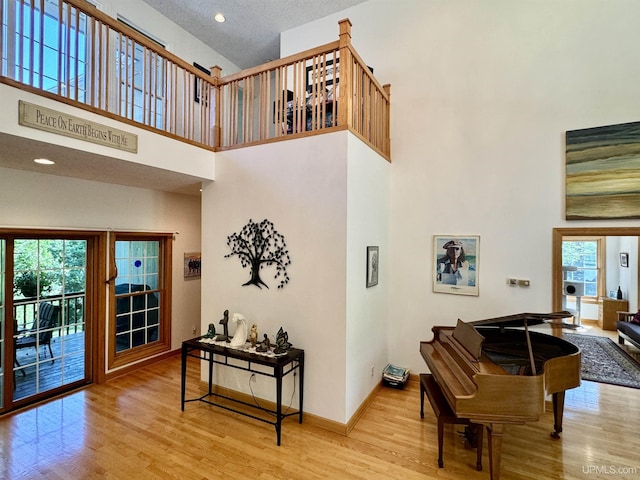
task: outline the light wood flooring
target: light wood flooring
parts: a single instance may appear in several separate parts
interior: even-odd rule
[[[348,436],[333,433],[291,417],[283,423],[281,447],[276,446],[274,427],[205,404],[191,403],[180,411],[180,359],[176,356],[140,370],[0,419],[0,479],[17,479],[222,479],[485,479],[489,478],[486,442],[484,452],[484,472],[475,471],[475,451],[465,449],[457,433],[459,426],[445,426],[444,469],[437,468],[437,431],[434,417],[426,401],[425,419],[420,419],[419,383],[412,382],[403,390],[383,388]],[[581,387],[567,392],[563,435],[559,441],[549,438],[553,422],[551,413],[545,413],[539,422],[505,428],[502,459],[502,478],[507,480],[562,479],[640,479],[640,436],[637,432],[640,415],[640,390],[583,381]],[[198,367],[190,364],[188,374],[191,384],[197,385]]]

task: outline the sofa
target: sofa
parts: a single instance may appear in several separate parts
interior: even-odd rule
[[[627,341],[635,346],[635,347],[640,348],[640,310],[638,313],[632,312],[619,312],[619,319],[616,324],[618,335],[618,343],[622,345]]]

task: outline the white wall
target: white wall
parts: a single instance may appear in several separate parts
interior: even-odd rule
[[[402,322],[397,322],[389,316],[388,307],[389,235],[390,175],[391,165],[353,135],[348,136],[347,208],[347,284],[346,343],[346,419],[350,418],[379,381],[388,358],[387,343],[387,323],[394,322],[394,328],[403,329]],[[367,246],[379,246],[379,272],[378,285],[366,289]]]
[[[639,120],[640,102],[640,53],[632,47],[640,42],[636,19],[640,17],[640,2],[588,0],[559,2],[555,0],[460,0],[444,2],[436,0],[371,1],[281,35],[283,56],[337,39],[337,20],[347,17],[352,21],[352,42],[381,83],[391,83],[391,140],[392,144],[389,279],[389,361],[411,368],[414,374],[427,368],[418,352],[418,339],[430,340],[432,325],[454,324],[457,318],[472,320],[525,311],[548,311],[551,307],[551,228],[576,225],[564,220],[564,135],[567,130]],[[432,293],[432,239],[435,234],[480,234],[479,297],[471,297]],[[506,277],[530,278],[531,288],[508,288]],[[627,226],[638,222],[614,221],[605,224]],[[579,222],[581,227],[603,223]],[[406,329],[397,329],[399,318]]]
[[[629,303],[629,311],[637,311],[638,307],[638,273],[639,263],[637,258],[638,252],[638,237],[607,237],[606,241],[607,249],[607,292],[612,291],[616,291],[619,285],[624,297]],[[629,256],[629,267],[620,267],[620,260],[619,256],[621,252],[626,252]]]
[[[0,168],[0,228],[22,227],[56,229],[92,229],[103,230],[180,232],[175,238],[173,246],[173,266],[172,332],[171,349],[178,349],[183,340],[193,337],[192,324],[199,324],[200,310],[200,280],[183,281],[183,253],[200,250],[200,197],[173,194],[42,174]]]
[[[351,238],[347,220],[349,215],[364,211],[364,205],[347,206],[348,200],[358,197],[347,193],[347,175],[365,171],[357,160],[347,161],[351,143],[347,131],[225,152],[216,155],[216,181],[205,187],[203,193],[203,275],[202,316],[203,332],[211,321],[217,323],[225,309],[244,314],[250,323],[257,323],[260,339],[265,332],[273,340],[280,325],[286,330],[293,345],[305,349],[305,411],[344,424],[348,418],[345,400],[351,377],[347,377],[348,353],[348,331],[367,334],[363,326],[347,327],[347,312],[367,311],[381,303],[376,297],[382,294],[381,288],[367,293],[364,285],[366,244],[380,244],[384,251],[385,235],[373,221],[368,235]],[[292,263],[287,267],[291,280],[284,288],[277,290],[273,268],[265,268],[260,276],[270,287],[260,289],[252,285],[242,286],[249,278],[249,269],[243,269],[238,258],[223,258],[229,251],[227,236],[239,231],[251,219],[258,222],[266,218],[273,222],[278,232],[285,236]],[[384,359],[384,327],[379,316],[384,314],[384,308],[371,316],[369,339],[356,340],[358,348],[366,342],[371,351],[362,358],[367,365],[372,362],[379,366]],[[244,391],[247,385],[244,375],[226,371],[224,381],[232,388]],[[360,259],[357,268],[348,263],[347,255],[356,243]],[[358,293],[351,293],[349,270],[361,268],[356,282]],[[270,399],[274,395],[272,383],[259,387],[259,396]],[[369,293],[370,305],[365,305],[356,297]],[[370,218],[380,206],[377,200],[372,200]],[[385,186],[381,184],[381,199],[388,197]],[[362,177],[355,184],[367,181]]]

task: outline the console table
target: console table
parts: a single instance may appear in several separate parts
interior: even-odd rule
[[[181,408],[183,412],[185,403],[199,401],[238,413],[275,426],[278,446],[281,442],[281,426],[283,418],[294,415],[299,415],[299,423],[303,422],[304,350],[293,348],[288,350],[286,354],[278,356],[269,356],[245,351],[216,344],[211,344],[199,341],[203,337],[198,337],[183,342],[181,352]],[[250,372],[261,375],[274,378],[276,382],[276,401],[275,410],[271,410],[217,393],[213,392],[213,364],[217,364]],[[200,397],[191,399],[185,399],[186,387],[186,364],[188,357],[208,361],[208,392]],[[282,378],[293,372],[295,377],[298,371],[299,406],[297,411],[286,413],[282,413]],[[215,402],[216,398],[221,398],[259,410],[275,416],[273,421]],[[240,360],[241,365],[229,363],[229,359]],[[261,365],[262,369],[255,369],[256,365]]]

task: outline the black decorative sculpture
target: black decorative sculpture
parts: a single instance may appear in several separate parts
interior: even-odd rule
[[[223,334],[219,335],[216,337],[216,341],[225,341],[229,343],[230,339],[228,333],[228,332],[229,311],[225,309],[223,318],[219,321],[219,324],[223,325]]]
[[[256,351],[259,352],[268,352],[270,349],[270,342],[267,334],[264,334],[264,338],[262,342],[256,347]]]
[[[292,344],[288,340],[288,333],[284,331],[281,326],[276,336],[276,345],[274,349],[274,354],[280,354],[285,353],[291,348]]]
[[[255,223],[250,219],[239,233],[234,233],[227,237],[227,245],[231,248],[231,253],[227,254],[225,258],[236,256],[240,259],[243,268],[251,266],[251,279],[242,286],[254,285],[260,288],[269,286],[260,278],[260,270],[266,266],[276,266],[275,280],[280,277],[278,288],[282,288],[290,281],[286,269],[291,263],[284,236],[276,231],[273,223],[266,219],[259,223]]]
[[[215,338],[216,335],[215,326],[213,323],[210,323],[208,327],[208,330],[204,337],[207,338]]]

